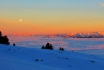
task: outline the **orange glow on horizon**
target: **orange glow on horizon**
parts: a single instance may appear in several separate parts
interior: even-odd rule
[[[10,20],[4,19],[0,19],[0,24],[1,22],[4,27],[1,26],[0,28],[2,29],[0,30],[6,34],[12,34],[18,32],[22,33],[37,34],[54,34],[61,33],[59,34],[64,33],[71,33],[75,32],[73,33],[85,32],[83,33],[88,32],[96,32],[103,31],[104,27],[104,20],[102,19],[97,19],[96,17],[96,20],[92,18],[92,19],[81,18],[79,19],[80,18],[72,19],[65,19],[61,18],[63,19],[56,19],[58,20],[54,19],[42,19],[32,20],[28,20],[24,19],[21,23],[19,20],[20,19]]]

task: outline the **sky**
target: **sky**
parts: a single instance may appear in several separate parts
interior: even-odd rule
[[[104,0],[0,0],[0,31],[1,31],[5,34],[21,33],[38,34],[47,34],[64,33],[81,32],[95,32],[104,31]]]

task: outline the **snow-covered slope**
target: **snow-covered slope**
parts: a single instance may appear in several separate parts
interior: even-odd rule
[[[70,51],[66,51],[52,50],[46,50],[40,49],[30,48],[18,47],[14,46],[0,45],[0,70],[104,70],[104,59],[96,56],[86,54],[78,53]]]

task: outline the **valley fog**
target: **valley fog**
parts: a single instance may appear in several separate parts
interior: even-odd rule
[[[104,38],[66,38],[58,37],[50,38],[46,38],[39,36],[9,36],[9,38],[11,45],[14,43],[17,45],[15,46],[20,46],[30,48],[39,48],[39,49],[44,45],[45,46],[47,42],[51,43],[56,51],[57,50],[59,49],[59,47],[63,47],[65,50],[70,51],[78,52],[83,53],[94,55],[96,55],[100,57],[104,57]]]

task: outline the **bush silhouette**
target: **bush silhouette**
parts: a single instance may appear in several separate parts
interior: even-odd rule
[[[0,37],[2,37],[2,32],[0,30]]]
[[[45,47],[45,49],[48,49],[53,50],[53,48],[52,44],[48,43],[47,43]]]
[[[44,44],[41,48],[41,49],[45,49]]]
[[[15,42],[14,44],[13,42],[13,46],[16,46]]]
[[[45,47],[43,46],[42,45],[41,49],[48,49],[53,50],[53,48],[52,44],[48,43],[47,43]]]
[[[7,36],[2,36],[2,32],[0,30],[0,44],[4,44],[9,45],[9,43],[10,45],[9,40]]]
[[[35,61],[38,61],[38,59],[35,59]]]
[[[64,48],[61,48],[60,46],[59,50],[64,51]]]

